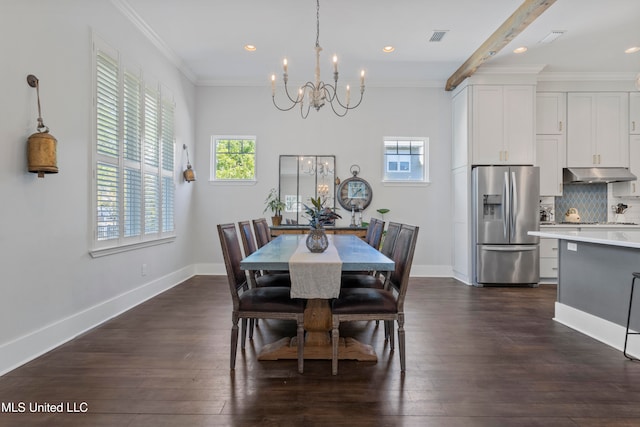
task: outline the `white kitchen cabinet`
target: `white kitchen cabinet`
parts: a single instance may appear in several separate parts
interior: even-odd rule
[[[638,135],[631,135],[629,143],[629,168],[631,173],[640,178],[640,134]],[[618,182],[613,184],[612,191],[614,196],[621,197],[640,197],[640,181],[631,181],[629,182]]]
[[[555,135],[564,135],[566,130],[566,93],[556,92],[538,92],[536,95],[536,134]]]
[[[629,93],[629,110],[630,108],[629,133],[632,134],[640,134],[640,93],[636,92]]]
[[[628,93],[569,93],[567,101],[567,167],[629,167],[628,124],[629,112]]]
[[[540,196],[562,196],[563,190],[562,169],[566,166],[565,157],[566,147],[564,135],[537,135],[536,140],[536,160],[535,165],[540,167]]]
[[[535,128],[534,123],[535,87],[531,85],[474,85],[472,95],[471,130],[473,164],[480,165],[515,164],[533,164],[535,146],[534,142]]]
[[[558,240],[556,239],[540,238],[540,276],[541,280],[557,280],[558,274]]]

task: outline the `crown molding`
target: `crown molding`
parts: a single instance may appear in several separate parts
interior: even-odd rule
[[[179,57],[158,35],[140,16],[128,2],[127,0],[111,0],[112,4],[157,48],[165,57],[175,65],[178,70],[182,72],[187,79],[196,85],[197,78],[191,69],[189,69]]]
[[[538,74],[538,81],[633,81],[638,73],[628,72],[546,72]]]
[[[539,74],[546,66],[546,64],[531,64],[533,65],[521,66],[505,66],[501,67],[497,66],[487,66],[485,65],[480,67],[476,70],[475,74],[491,74],[493,75],[498,74],[505,75],[528,74]]]

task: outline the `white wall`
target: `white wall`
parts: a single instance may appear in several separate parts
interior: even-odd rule
[[[93,30],[112,46],[135,60],[169,88],[175,97],[177,145],[193,145],[195,94],[194,86],[107,0],[3,0],[0,10],[0,50],[2,57],[0,88],[0,192],[2,199],[0,232],[0,374],[188,277],[193,256],[188,241],[194,206],[191,202],[193,186],[182,182],[179,161],[176,166],[176,216],[178,237],[173,243],[92,259],[89,254],[91,243],[91,166],[92,126],[91,35]],[[28,136],[36,131],[36,91],[25,83],[28,73],[40,78],[43,120],[58,140],[58,166],[61,173],[40,179],[26,170],[26,143]],[[143,277],[141,273],[142,262],[148,265],[148,274]],[[182,149],[177,151],[177,159],[181,159]]]
[[[365,220],[378,215],[376,209],[388,207],[391,211],[384,220],[411,223],[421,227],[411,275],[451,275],[451,180],[450,175],[451,153],[451,96],[441,88],[367,88],[362,105],[344,118],[336,117],[327,105],[319,112],[311,111],[307,120],[301,119],[298,111],[280,112],[272,105],[270,87],[266,77],[264,87],[199,87],[197,99],[195,168],[199,178],[196,191],[198,237],[195,261],[199,266],[199,271],[221,274],[224,270],[215,224],[270,216],[270,212],[263,213],[265,198],[270,188],[278,186],[278,163],[280,154],[336,155],[337,176],[344,180],[350,176],[349,167],[357,163],[361,169],[360,176],[372,185],[374,199],[364,214]],[[257,135],[257,166],[258,182],[255,186],[218,185],[208,182],[211,134]],[[430,142],[431,185],[426,186],[385,186],[381,183],[382,171],[382,140],[383,136],[428,137]],[[348,212],[341,224],[349,225]]]

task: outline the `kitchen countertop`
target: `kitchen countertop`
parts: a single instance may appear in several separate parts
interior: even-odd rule
[[[626,231],[616,230],[606,231],[602,230],[596,231],[583,230],[575,231],[565,231],[557,230],[555,231],[529,231],[528,235],[537,236],[543,238],[548,238],[565,240],[606,245],[640,249],[640,230],[624,230]]]
[[[614,222],[602,223],[589,224],[583,223],[562,223],[540,222],[540,228],[583,228],[587,229],[602,228],[625,228],[636,229],[640,230],[640,224],[622,223],[612,223]]]

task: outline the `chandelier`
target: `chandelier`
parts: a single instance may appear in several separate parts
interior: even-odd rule
[[[286,57],[283,61],[283,80],[285,93],[290,103],[288,107],[281,107],[277,104],[275,99],[276,85],[276,77],[273,73],[271,77],[272,95],[273,103],[278,110],[283,111],[288,111],[299,105],[302,119],[306,119],[312,106],[318,112],[327,100],[334,113],[340,117],[344,117],[349,111],[358,107],[362,101],[364,91],[365,87],[364,82],[364,70],[361,71],[360,78],[360,98],[356,105],[350,106],[350,86],[346,85],[346,93],[344,103],[340,100],[337,93],[338,83],[338,71],[337,56],[333,55],[333,84],[323,82],[320,78],[320,68],[319,64],[321,48],[319,44],[319,35],[320,31],[319,16],[319,0],[317,0],[317,11],[316,15],[317,21],[316,41],[315,48],[316,55],[315,76],[314,82],[310,81],[299,87],[294,99],[288,91],[288,65]]]

